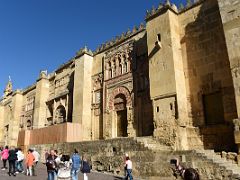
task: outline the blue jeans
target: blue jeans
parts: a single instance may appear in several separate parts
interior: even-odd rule
[[[48,180],[56,180],[57,176],[56,172],[54,171],[48,171]]]
[[[23,170],[23,161],[17,161],[16,164],[16,168],[18,172],[22,172]]]
[[[131,180],[133,180],[132,173],[132,169],[127,169],[127,173],[126,180],[128,180],[128,176],[130,179]]]
[[[71,170],[72,180],[78,180],[78,176],[80,169],[73,169]]]

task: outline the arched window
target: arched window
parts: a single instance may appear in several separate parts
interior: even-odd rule
[[[55,120],[56,123],[62,123],[66,122],[66,111],[64,106],[62,105],[61,105],[59,106],[58,107],[56,111]]]

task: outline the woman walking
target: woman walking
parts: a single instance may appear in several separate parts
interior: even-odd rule
[[[6,164],[9,154],[9,151],[8,146],[5,146],[4,150],[1,152],[1,158],[3,162],[3,165],[2,170],[6,170],[7,169]]]
[[[62,155],[60,159],[60,162],[58,162],[58,172],[57,176],[58,180],[71,180],[71,163],[70,156],[68,155]]]

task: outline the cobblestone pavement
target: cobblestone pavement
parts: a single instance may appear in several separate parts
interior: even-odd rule
[[[20,180],[47,180],[47,176],[46,167],[44,165],[40,164],[39,164],[37,168],[37,176],[30,177],[23,174],[18,174],[14,177],[15,176],[10,176],[7,174],[8,170],[1,170],[0,168],[0,180],[15,180],[13,179]],[[101,173],[93,172],[89,174],[89,180],[119,180],[123,178],[116,177],[109,175]],[[83,180],[83,174],[80,173],[79,176],[79,180]],[[1,161],[0,163],[1,165]]]

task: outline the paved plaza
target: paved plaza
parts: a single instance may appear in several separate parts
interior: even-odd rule
[[[0,180],[11,180],[15,179],[20,180],[39,180],[47,180],[47,176],[46,167],[44,165],[40,164],[39,165],[37,168],[37,176],[30,177],[23,174],[17,174],[16,177],[12,176],[10,176],[7,174],[8,170],[0,170]],[[89,180],[119,180],[123,178],[117,177],[116,177],[109,175],[101,173],[95,172],[91,172],[89,175]],[[80,173],[79,176],[79,180],[83,180],[83,174]]]

